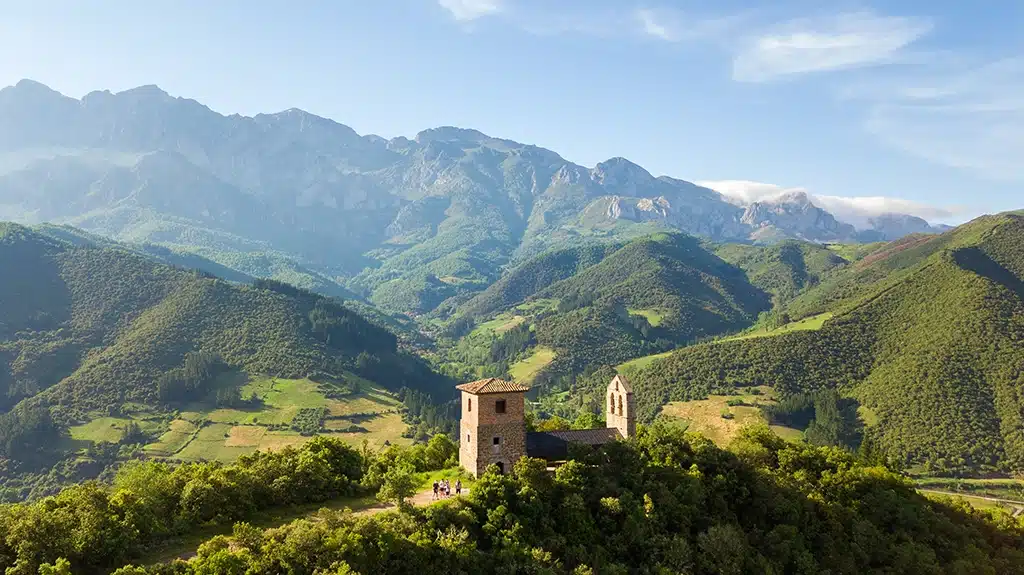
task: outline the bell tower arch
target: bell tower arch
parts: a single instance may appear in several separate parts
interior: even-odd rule
[[[636,434],[634,393],[632,387],[625,375],[617,374],[610,382],[606,392],[607,404],[606,421],[607,427],[617,429],[624,439],[632,437]]]

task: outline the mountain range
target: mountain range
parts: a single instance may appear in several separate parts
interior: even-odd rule
[[[710,189],[666,176],[656,177],[625,158],[613,158],[589,168],[570,162],[552,151],[454,127],[429,128],[410,139],[359,135],[349,127],[297,109],[251,117],[222,115],[193,100],[173,97],[153,85],[115,93],[97,91],[75,100],[27,79],[0,91],[0,220],[64,223],[128,243],[155,244],[190,252],[247,275],[279,279],[321,292],[354,295],[389,310],[416,314],[430,311],[447,299],[479,292],[499,278],[504,268],[547,250],[597,240],[625,240],[660,230],[676,230],[718,241],[768,243],[795,238],[819,243],[892,240],[912,232],[942,231],[917,217],[896,214],[881,216],[859,229],[834,217],[800,192],[742,205]]]

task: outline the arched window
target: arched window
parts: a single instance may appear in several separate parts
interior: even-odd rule
[[[622,397],[621,394],[618,398],[618,415],[621,416],[623,415],[623,408]]]
[[[609,397],[610,403],[609,408],[609,412],[610,416],[615,414],[615,398],[612,394]]]

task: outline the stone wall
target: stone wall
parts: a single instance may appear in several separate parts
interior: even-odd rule
[[[477,476],[483,473],[490,464],[501,462],[506,473],[510,471],[515,462],[526,454],[525,398],[523,393],[490,394],[475,395],[463,391],[462,396],[462,419],[460,423],[460,464],[468,471]],[[496,402],[505,400],[505,413],[497,413],[495,406]],[[498,438],[499,442],[496,446],[493,438]]]
[[[510,472],[514,464],[522,457],[526,455],[526,433],[525,422],[521,422],[479,426],[475,431],[465,426],[462,431],[465,441],[467,433],[471,438],[464,447],[460,446],[460,463],[469,471],[477,476],[482,475],[490,464],[502,463],[504,472]],[[494,443],[496,437],[499,444]]]
[[[506,423],[516,421],[524,421],[525,411],[525,396],[523,392],[509,393],[501,393],[477,395],[462,391],[462,418],[471,422],[474,426]],[[497,413],[495,404],[499,401],[505,401],[505,413]]]

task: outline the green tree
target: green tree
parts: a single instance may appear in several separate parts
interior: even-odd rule
[[[404,464],[398,464],[387,470],[383,476],[383,482],[377,494],[378,499],[385,502],[392,502],[402,509],[406,506],[406,499],[414,495],[416,487],[415,471],[411,466]]]
[[[38,575],[72,575],[73,571],[72,571],[70,562],[64,558],[58,558],[54,564],[45,563],[39,566]]]

